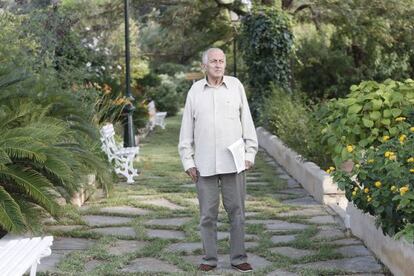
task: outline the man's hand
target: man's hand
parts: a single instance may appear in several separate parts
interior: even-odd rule
[[[250,170],[253,166],[253,163],[247,160],[245,160],[245,166],[246,170]]]
[[[196,167],[193,167],[189,169],[186,172],[191,178],[194,183],[197,183],[198,178],[197,171]]]

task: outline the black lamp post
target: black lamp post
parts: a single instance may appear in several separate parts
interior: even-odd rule
[[[130,58],[129,35],[129,0],[124,0],[124,5],[125,27],[125,61],[126,67],[125,65],[126,73],[125,71],[126,91],[125,95],[131,103],[125,106],[123,112],[125,117],[124,122],[124,147],[131,147],[135,146],[135,142],[133,120],[133,111],[136,109],[133,105],[134,98],[131,94],[130,79]]]
[[[237,51],[237,24],[239,21],[239,15],[232,11],[230,11],[230,16],[234,30],[233,43],[233,73],[234,77],[237,77],[237,55],[236,57]]]

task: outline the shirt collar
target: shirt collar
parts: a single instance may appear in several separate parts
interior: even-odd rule
[[[227,77],[228,76],[223,76],[223,79],[221,84],[217,87],[212,86],[209,84],[207,80],[207,75],[203,80],[203,88],[205,88],[207,86],[211,88],[217,88],[223,85],[224,85],[224,87],[228,89],[229,88],[228,84],[229,86],[229,81]]]

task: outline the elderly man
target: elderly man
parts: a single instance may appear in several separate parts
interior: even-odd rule
[[[217,266],[217,221],[219,206],[219,194],[221,193],[224,207],[228,215],[230,223],[230,261],[233,268],[242,272],[252,271],[252,266],[248,263],[244,243],[244,235],[246,180],[244,171],[240,171],[240,166],[237,166],[237,155],[233,155],[228,146],[232,145],[241,144],[242,156],[242,169],[250,169],[253,165],[258,148],[257,137],[243,86],[237,78],[224,75],[226,60],[224,52],[217,48],[212,48],[203,53],[202,65],[207,77],[194,83],[188,93],[183,115],[178,148],[184,169],[196,184],[200,210],[200,224],[201,236],[205,255],[199,267],[200,271],[211,271]]]

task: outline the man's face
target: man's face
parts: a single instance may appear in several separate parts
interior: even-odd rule
[[[225,56],[223,52],[218,50],[213,50],[208,53],[208,59],[207,64],[203,65],[206,71],[207,76],[211,78],[221,78],[224,74],[226,63]]]

